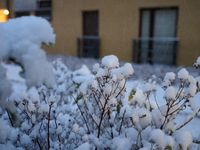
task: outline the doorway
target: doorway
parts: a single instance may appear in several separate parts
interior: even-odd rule
[[[99,27],[98,26],[98,11],[84,11],[82,15],[83,21],[83,31],[82,42],[82,46],[81,53],[82,57],[88,57],[99,58],[99,45],[100,40],[98,34]]]
[[[140,38],[146,40],[140,40],[140,51],[139,55],[140,59],[139,59],[141,63],[148,63],[152,64],[157,63],[167,64],[170,65],[175,63],[176,51],[175,47],[177,42],[175,36],[176,38],[177,21],[177,17],[178,9],[176,8],[153,8],[149,9],[141,9],[140,14]]]

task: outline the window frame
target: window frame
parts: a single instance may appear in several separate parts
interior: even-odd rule
[[[150,20],[149,27],[149,33],[148,37],[151,38],[155,37],[154,34],[154,29],[155,21],[154,23],[155,17],[155,11],[160,10],[175,10],[176,12],[175,29],[174,37],[178,36],[177,35],[178,20],[178,16],[179,10],[177,6],[173,6],[175,7],[156,7],[144,8],[140,8],[139,25],[139,37],[142,37],[142,22],[143,12],[146,11],[150,11],[150,18],[149,22]],[[153,41],[149,41],[148,44],[148,50],[149,48],[148,54],[148,58],[152,58],[153,56],[152,52],[151,51],[152,47],[153,49]],[[141,56],[141,52],[138,52],[138,58],[142,57]],[[175,64],[176,54],[174,54],[174,59],[173,64]],[[149,62],[151,64],[153,63],[151,59]],[[140,43],[139,41],[139,43],[139,50],[141,46]],[[140,63],[140,59],[139,58],[138,63]]]
[[[140,15],[139,20],[140,18],[139,23],[140,23],[139,28],[139,37],[141,37],[142,31],[142,18],[143,14],[142,16],[143,11],[145,11],[149,10],[150,12],[150,30],[148,38],[149,37],[155,37],[153,36],[154,30],[154,25],[155,15],[154,15],[156,10],[176,10],[176,20],[175,22],[176,30],[174,34],[174,37],[178,36],[177,35],[177,30],[178,20],[178,16],[179,10],[177,6],[173,6],[175,7],[161,7],[145,8],[140,8]]]

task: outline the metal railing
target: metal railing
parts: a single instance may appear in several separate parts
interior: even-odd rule
[[[169,37],[140,37],[138,38],[133,38],[133,62],[138,63],[144,63],[157,64],[176,65],[176,55],[177,51],[179,38]]]
[[[78,36],[77,39],[77,43],[78,57],[86,57],[99,58],[100,41],[100,37],[98,36]]]

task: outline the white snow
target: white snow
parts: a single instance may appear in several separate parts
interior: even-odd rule
[[[112,90],[112,86],[110,84],[106,83],[104,89],[103,89],[105,94],[108,96],[108,94],[109,96]]]
[[[22,145],[27,145],[31,143],[31,140],[29,136],[25,134],[24,134],[20,137],[20,141]]]
[[[84,142],[87,142],[88,140],[88,135],[86,133],[82,138]]]
[[[171,146],[171,148],[174,144],[174,141],[172,136],[169,136],[165,135],[164,137],[166,142],[166,146]]]
[[[145,95],[143,93],[141,89],[137,88],[136,92],[132,99],[129,101],[133,104],[135,104],[135,103],[139,105],[140,108],[144,103],[146,99],[145,100]]]
[[[184,68],[183,68],[178,72],[177,76],[178,74],[178,79],[183,80],[183,81],[188,79],[189,72]]]
[[[34,105],[30,99],[28,105],[28,109],[30,112],[34,112],[36,109]]]
[[[84,143],[74,150],[90,150],[90,146],[89,143],[85,142],[87,143]]]
[[[198,124],[198,118],[194,118],[196,119],[192,120],[191,124],[185,125],[187,126],[183,127],[191,131],[194,137],[198,137],[199,134],[198,133],[200,132],[197,124]],[[157,96],[156,94],[158,101],[159,105],[165,104],[165,102],[162,96],[163,96],[164,90],[160,87],[162,86],[158,86],[157,89]],[[173,145],[173,139],[172,141],[171,137],[167,137],[165,136],[164,138],[166,142],[166,145]],[[47,112],[48,112],[48,105],[44,104],[41,104],[40,109],[40,111]],[[61,122],[63,124],[66,122],[63,120],[68,120],[69,118],[69,116],[58,116],[58,118]],[[198,100],[200,97],[200,95],[198,95],[194,97],[194,102],[197,103],[197,106],[200,106],[200,104]],[[132,81],[127,81],[128,87],[131,87],[136,84],[136,83]],[[185,115],[182,115],[182,117],[176,118],[179,120],[176,122],[180,122],[183,119],[185,118]],[[138,88],[142,88],[143,86],[141,82],[137,82],[137,86]],[[18,79],[20,79],[18,75],[12,75],[13,80]],[[8,71],[10,70],[8,69],[16,68],[12,65],[7,65]],[[119,143],[118,147],[123,147],[123,138],[121,143]],[[90,138],[86,135],[84,137],[85,142],[86,141]],[[186,112],[189,113],[192,111],[190,109],[186,109]],[[74,138],[74,134],[69,136],[71,137],[69,138]],[[193,107],[193,101],[190,101],[190,103]],[[57,132],[59,132],[60,134],[61,129],[60,127]],[[28,97],[32,97],[31,93],[30,95],[29,93]],[[34,133],[36,133],[36,136],[38,131],[35,130]],[[28,126],[26,125],[27,127],[24,126],[24,130],[26,127],[28,130]],[[87,83],[85,89],[86,91],[87,89]],[[134,121],[138,122],[136,118],[134,117],[136,120]],[[21,86],[24,86],[22,83]],[[135,96],[137,97],[137,93]],[[197,123],[193,123],[193,122],[197,122]],[[17,83],[13,84],[16,85],[16,84]],[[142,118],[145,119],[145,118],[146,117]],[[179,125],[181,123],[177,124]],[[18,86],[20,87],[19,84]],[[16,78],[14,77],[16,76]],[[170,86],[169,88],[171,88]],[[144,124],[146,124],[145,122]],[[161,144],[160,146],[162,146]],[[92,81],[91,82],[92,84]],[[138,91],[139,93],[139,90]],[[139,98],[138,99],[139,101]]]
[[[131,76],[134,72],[134,70],[131,64],[130,63],[126,63],[122,68],[121,66],[122,72],[125,78],[127,78]]]
[[[104,69],[100,68],[99,70],[98,68],[98,71],[96,75],[96,77],[101,77],[105,76],[105,72]]]
[[[175,79],[176,74],[172,72],[168,72],[168,74],[167,72],[164,78],[164,80],[174,81]]]
[[[62,126],[60,126],[56,129],[56,133],[59,134],[63,132]]]
[[[44,83],[50,86],[53,86],[54,80],[52,74],[52,65],[46,60],[45,52],[40,48],[43,42],[49,45],[55,44],[55,34],[53,34],[53,29],[49,23],[49,22],[39,17],[31,16],[29,17],[22,17],[14,19],[11,19],[4,23],[0,23],[0,30],[2,34],[0,34],[0,39],[6,39],[5,41],[3,40],[0,41],[0,45],[5,45],[1,51],[6,51],[0,57],[2,59],[6,59],[10,57],[14,59],[24,67],[25,73],[24,75],[27,80],[26,81],[28,86],[36,85],[38,86]]]
[[[79,75],[85,76],[90,75],[91,72],[90,71],[86,65],[82,65],[82,67],[78,70],[74,71],[74,73],[72,74]]]
[[[56,99],[54,95],[51,95],[48,100],[49,105],[54,104],[52,103],[56,102]]]
[[[158,148],[164,149],[166,144],[164,137],[165,138],[163,131],[159,129],[155,129],[151,132],[150,139],[158,145]]]
[[[167,100],[175,100],[176,96],[176,89],[172,86],[171,86],[167,88],[164,94],[164,98]]]
[[[119,150],[126,150],[131,148],[131,144],[129,140],[125,138],[123,138],[117,137],[113,139],[112,142],[113,142],[112,145],[112,149]]]
[[[41,104],[40,107],[40,113],[43,114],[47,113],[48,111],[48,106],[45,104]]]
[[[194,66],[198,67],[200,64],[200,57],[198,57],[196,61],[196,63],[194,63]]]
[[[76,134],[79,130],[79,125],[78,124],[74,124],[73,127],[74,134],[75,132]]]
[[[192,97],[194,97],[196,93],[197,88],[195,84],[190,84],[188,88],[185,90],[186,94]]]
[[[30,124],[29,126],[27,122],[23,122],[21,126],[21,130],[25,130],[26,131],[30,129],[31,128]]]
[[[98,90],[97,89],[98,83],[94,78],[89,78],[91,79],[87,80],[87,84],[90,89],[94,91]]]
[[[97,73],[99,68],[100,68],[100,64],[99,63],[95,63],[93,66],[93,73],[96,74]]]
[[[1,118],[0,119],[0,136],[1,134],[0,138],[0,142],[2,143],[6,142],[5,141],[8,137],[9,133],[8,133],[10,130],[9,124],[8,126],[5,121]]]
[[[190,146],[192,143],[193,138],[192,137],[192,133],[191,135],[190,131],[183,129],[182,130],[178,130],[175,135],[175,139],[178,144],[181,145],[181,146],[183,150],[187,150]]]
[[[115,68],[119,67],[119,61],[117,57],[113,55],[110,55],[103,57],[102,61],[102,65],[108,68]]]

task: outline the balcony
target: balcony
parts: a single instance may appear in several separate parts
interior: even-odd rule
[[[179,38],[169,37],[140,37],[138,38],[134,38],[133,41],[133,62],[138,63],[144,63],[157,64],[176,65],[176,56],[178,45]]]
[[[99,58],[99,54],[100,42],[100,37],[98,36],[78,36],[77,39],[77,45],[78,53],[78,57],[84,57]]]

